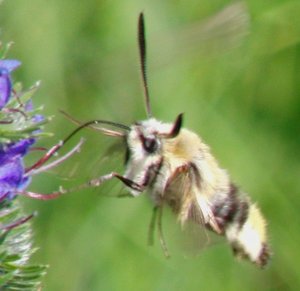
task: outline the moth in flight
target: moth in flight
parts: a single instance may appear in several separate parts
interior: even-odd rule
[[[163,235],[161,224],[163,207],[169,206],[177,216],[182,225],[190,221],[216,233],[226,238],[236,256],[245,258],[261,267],[266,265],[270,256],[266,230],[266,223],[259,209],[246,194],[237,188],[231,181],[226,171],[220,167],[207,146],[197,134],[190,130],[182,127],[183,119],[183,114],[179,114],[172,123],[161,122],[152,116],[146,70],[146,46],[144,16],[141,12],[138,21],[138,39],[140,58],[140,63],[147,116],[146,120],[136,122],[130,126],[104,120],[95,120],[82,124],[75,130],[48,155],[53,154],[75,134],[83,128],[96,125],[106,126],[98,129],[107,135],[121,138],[125,140],[126,149],[125,170],[124,174],[112,172],[92,180],[82,187],[91,186],[99,186],[105,181],[116,178],[126,185],[131,195],[135,197],[147,192],[153,200],[154,208],[150,226],[150,237],[157,226],[161,245],[166,256],[168,256],[168,250]],[[62,189],[49,197],[51,197],[68,192]]]

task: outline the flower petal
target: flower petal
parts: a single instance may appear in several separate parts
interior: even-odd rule
[[[9,99],[11,92],[11,82],[9,74],[9,72],[7,69],[0,66],[0,109],[1,109],[5,106]]]
[[[1,147],[0,145],[0,170],[2,165],[2,164],[6,162],[7,160],[18,157],[23,157],[28,151],[31,145],[34,144],[35,140],[34,138],[30,138],[28,139],[20,140],[19,142],[8,144],[10,145],[3,146]]]
[[[22,184],[24,179],[23,176],[24,172],[24,168],[23,163],[21,158],[13,158],[9,160],[7,160],[1,164],[0,169],[0,200],[9,196],[10,196],[11,199],[15,196],[14,191]]]
[[[10,72],[11,72],[21,65],[21,62],[17,60],[0,60],[0,68],[4,68],[8,70]]]

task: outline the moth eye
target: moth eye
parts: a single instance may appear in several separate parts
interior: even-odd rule
[[[143,140],[143,146],[145,150],[149,153],[155,153],[153,152],[157,151],[158,148],[158,144],[156,140],[157,139],[151,138],[152,139],[148,138],[147,140],[147,138]]]

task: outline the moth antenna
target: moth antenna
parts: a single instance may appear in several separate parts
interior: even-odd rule
[[[149,88],[148,90],[147,74],[146,69],[147,71],[147,66],[146,62],[147,60],[146,49],[145,28],[144,17],[143,13],[140,13],[138,23],[138,42],[140,58],[140,66],[141,70],[142,78],[144,93],[146,110],[147,116],[148,118],[152,117],[152,113],[150,103]]]

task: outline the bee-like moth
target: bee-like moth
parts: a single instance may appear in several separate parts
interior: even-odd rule
[[[259,266],[263,266],[268,262],[269,252],[267,243],[266,222],[257,206],[251,202],[250,198],[232,183],[226,171],[220,167],[207,146],[198,135],[191,131],[182,127],[182,115],[181,113],[173,123],[164,123],[152,118],[133,124],[126,135],[126,141],[127,149],[125,178],[134,182],[130,191],[135,196],[147,191],[153,200],[156,209],[160,210],[165,205],[169,205],[177,215],[180,222],[184,224],[188,221],[192,221],[226,237],[236,255],[240,257],[246,257]],[[149,104],[149,97],[145,71],[146,49],[145,42],[143,13],[139,19],[139,42],[142,73],[145,92],[147,113],[151,117],[151,112]]]
[[[146,50],[144,18],[141,12],[138,23],[138,34],[141,70],[148,119],[137,122],[130,126],[103,120],[94,120],[81,125],[69,136],[64,140],[63,144],[82,128],[103,124],[120,129],[116,130],[101,127],[97,129],[107,135],[124,138],[126,146],[125,171],[124,175],[114,172],[102,176],[96,179],[91,180],[88,184],[92,186],[98,186],[108,179],[117,178],[128,187],[131,195],[137,196],[147,192],[153,200],[154,208],[150,226],[150,241],[155,226],[157,226],[160,240],[164,252],[168,257],[168,250],[163,236],[161,224],[162,210],[164,206],[169,206],[177,216],[181,224],[193,222],[220,235],[225,236],[231,246],[234,253],[239,257],[244,257],[261,267],[266,265],[270,256],[266,231],[266,223],[259,209],[246,194],[239,190],[231,181],[226,171],[220,167],[207,146],[198,135],[191,131],[182,127],[183,115],[179,114],[173,123],[165,123],[153,118],[150,106],[148,85],[146,75]]]
[[[216,160],[212,155],[208,146],[194,132],[181,127],[182,115],[180,115],[173,124],[163,123],[153,118],[132,125],[126,139],[127,145],[127,153],[125,178],[134,182],[131,192],[134,197],[145,191],[149,193],[159,211],[165,205],[169,205],[177,215],[181,224],[192,221],[226,237],[236,255],[249,258],[253,262],[260,266],[264,266],[267,262],[269,257],[266,233],[266,224],[264,219],[256,205],[232,183],[226,171],[220,168]]]

